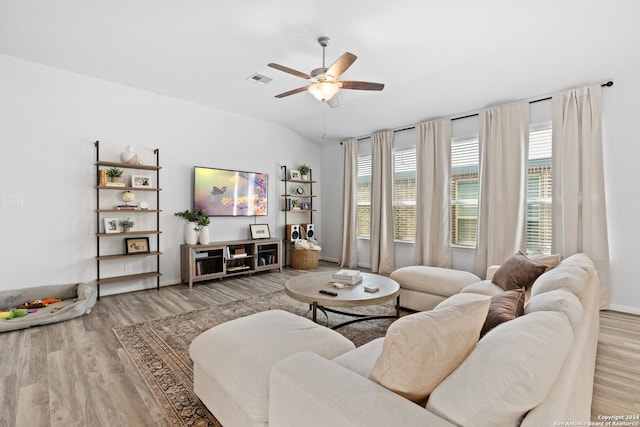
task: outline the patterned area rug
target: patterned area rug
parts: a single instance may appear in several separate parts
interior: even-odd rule
[[[218,324],[246,315],[271,309],[281,309],[310,318],[309,305],[298,302],[289,297],[282,291],[275,292],[150,321],[114,329],[115,334],[167,414],[167,420],[171,426],[221,426],[193,392],[193,365],[188,352],[189,345],[199,334]],[[384,335],[393,319],[379,319],[347,325],[337,330],[358,346]],[[395,311],[394,305],[390,302],[386,304],[349,310],[363,314],[373,314],[394,315]],[[329,312],[328,317],[318,311],[318,323],[332,326],[352,319],[353,318]]]

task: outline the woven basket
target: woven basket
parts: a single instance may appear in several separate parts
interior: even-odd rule
[[[308,269],[316,268],[318,265],[318,251],[312,250],[301,249],[291,248],[291,262],[290,264],[292,268],[299,269],[303,270]]]

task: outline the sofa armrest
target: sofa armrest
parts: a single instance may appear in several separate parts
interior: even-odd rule
[[[374,382],[344,367],[313,353],[301,352],[288,357],[274,365],[271,372],[269,396],[269,426],[274,427],[298,427],[302,425],[310,427],[336,425],[342,426],[385,427],[392,425],[423,425],[433,427],[453,427],[454,425],[412,402],[394,393]]]

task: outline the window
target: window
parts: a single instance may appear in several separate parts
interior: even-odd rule
[[[358,156],[357,175],[357,238],[370,238],[371,228],[371,181],[372,159],[371,155]]]
[[[394,240],[413,242],[415,238],[416,198],[416,149],[411,149],[393,152],[393,205],[394,227]]]
[[[536,252],[551,253],[552,230],[551,210],[552,202],[552,132],[550,124],[531,126],[529,137],[528,169],[527,174],[527,209],[526,248],[528,252]],[[479,184],[479,148],[478,139],[452,140],[451,207],[451,243],[455,245],[476,246]]]
[[[477,138],[468,139],[452,139],[451,154],[451,241],[452,245],[475,246],[477,237],[479,180],[479,142]]]
[[[551,253],[552,227],[552,167],[551,163],[552,157],[552,130],[549,124],[542,127],[532,127],[529,136],[528,171],[527,214],[527,228],[526,232],[527,242],[527,252],[538,252]]]

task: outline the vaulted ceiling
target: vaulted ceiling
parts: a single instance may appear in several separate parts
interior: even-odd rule
[[[636,0],[482,0],[431,1],[403,0],[376,3],[362,0],[312,2],[296,0],[55,0],[0,0],[0,53],[117,83],[278,123],[317,143],[322,144],[472,110],[492,104],[546,94],[577,85],[614,79],[621,68],[639,69],[640,3]],[[322,50],[316,39],[321,35],[332,38],[326,50],[327,65],[348,50],[359,57],[342,77],[346,80],[361,80],[386,83],[383,92],[343,90],[338,94],[340,106],[332,109],[305,91],[279,100],[275,95],[307,84],[303,79],[267,67],[271,61],[307,73],[322,65]],[[248,78],[256,72],[274,80],[264,86]]]

